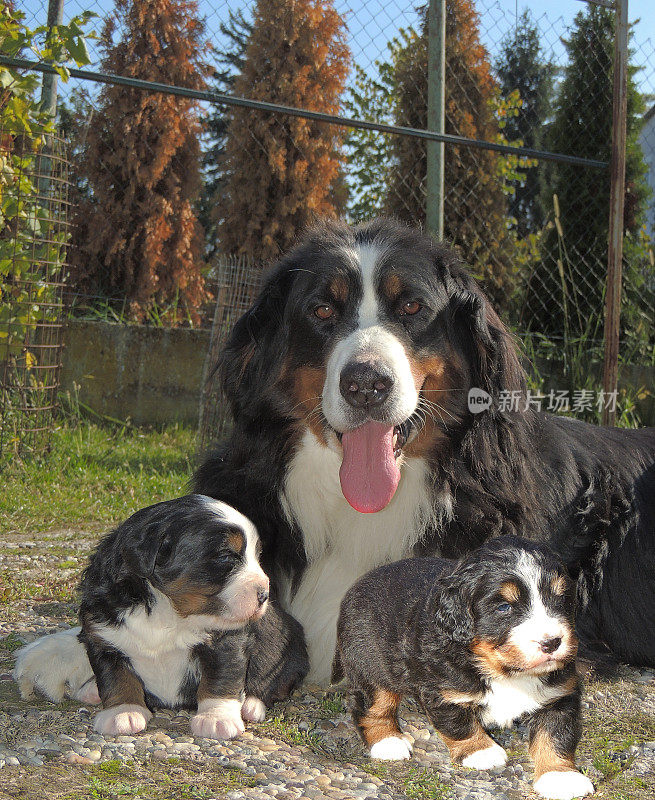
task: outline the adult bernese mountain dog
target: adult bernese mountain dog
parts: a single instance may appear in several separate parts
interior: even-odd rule
[[[499,401],[502,392],[525,392],[525,378],[511,337],[453,250],[420,232],[386,219],[359,226],[328,222],[313,229],[271,270],[254,306],[235,325],[221,362],[223,384],[235,420],[231,435],[196,471],[192,489],[232,505],[255,522],[263,547],[261,563],[271,580],[271,593],[303,624],[310,652],[310,680],[329,682],[340,600],[355,580],[376,566],[414,555],[462,556],[492,536],[510,533],[549,543],[577,579],[578,633],[584,645],[636,664],[655,664],[655,430],[612,430],[538,412],[522,403],[511,411]],[[470,388],[483,389],[493,400],[483,413],[470,413],[467,400]]]

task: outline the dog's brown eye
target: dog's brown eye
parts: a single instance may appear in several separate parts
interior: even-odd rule
[[[401,313],[403,315],[414,315],[420,311],[421,307],[420,303],[416,301],[411,301],[406,303],[402,306]]]
[[[326,320],[332,317],[334,313],[333,308],[329,305],[321,305],[315,309],[314,313],[318,318],[322,320]]]

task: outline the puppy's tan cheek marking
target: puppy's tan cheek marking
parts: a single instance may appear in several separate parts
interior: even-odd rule
[[[179,579],[172,582],[165,587],[163,591],[168,597],[175,610],[182,617],[186,617],[198,614],[207,613],[209,604],[209,597],[213,594],[216,587],[207,587],[190,584],[186,579]]]
[[[499,593],[504,599],[511,603],[518,601],[520,592],[519,593],[519,588],[515,583],[511,582],[506,582],[501,585]]]
[[[449,750],[452,760],[456,763],[460,763],[470,755],[481,750],[492,746],[494,742],[483,729],[477,721],[475,729],[471,736],[462,740],[456,740],[441,734],[443,739]]]
[[[367,712],[359,721],[366,743],[370,747],[381,740],[391,736],[398,736],[402,734],[397,719],[397,709],[401,699],[401,695],[382,689],[377,689],[374,696],[374,700]]]
[[[313,412],[320,406],[325,378],[325,370],[311,367],[302,367],[295,370],[293,374],[292,395],[294,402],[294,416],[306,423],[309,428],[323,445],[327,446],[324,429],[319,415]]]
[[[547,732],[543,731],[538,731],[535,735],[529,747],[529,752],[535,765],[534,781],[538,780],[540,776],[547,772],[554,771],[568,771],[575,770],[574,753],[560,754],[556,752],[553,741]]]
[[[512,645],[503,645],[499,647],[490,642],[483,640],[476,640],[472,644],[470,649],[476,657],[479,668],[487,677],[496,678],[504,676],[513,669],[522,669],[524,664],[524,658],[519,649]]]

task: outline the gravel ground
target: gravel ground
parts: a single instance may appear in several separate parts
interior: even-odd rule
[[[298,798],[475,798],[480,800],[533,797],[525,728],[491,732],[510,755],[507,766],[486,772],[454,767],[440,738],[428,727],[426,719],[408,702],[401,707],[402,727],[414,738],[414,757],[410,762],[393,763],[368,760],[344,707],[342,694],[305,685],[286,702],[270,710],[264,723],[249,725],[245,735],[229,742],[192,738],[186,713],[159,711],[142,735],[105,737],[93,732],[94,709],[70,702],[54,705],[41,699],[22,701],[10,677],[14,649],[39,636],[75,624],[75,603],[71,592],[91,540],[71,540],[56,532],[47,543],[0,542],[0,576],[20,574],[22,583],[0,584],[0,797],[49,798],[91,797],[106,800],[116,797],[169,798]],[[578,753],[578,764],[597,786],[597,796],[625,800],[652,800],[655,793],[655,671],[626,669],[613,681],[587,680],[584,705],[584,735]],[[53,584],[60,600],[50,600]]]

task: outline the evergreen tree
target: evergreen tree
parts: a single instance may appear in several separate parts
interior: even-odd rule
[[[198,206],[198,218],[204,229],[208,258],[216,251],[218,227],[221,222],[217,218],[218,201],[227,184],[228,177],[226,172],[225,155],[229,118],[226,107],[219,105],[212,105],[204,120],[204,128],[208,145],[202,159],[204,178],[202,190]],[[252,31],[252,23],[245,18],[241,10],[234,12],[230,9],[227,23],[221,22],[219,28],[226,40],[226,44],[216,52],[216,61],[221,67],[213,69],[209,79],[209,89],[221,93],[233,93],[235,80],[245,67],[245,55],[249,37]]]
[[[546,333],[602,336],[602,322],[609,228],[609,171],[561,164],[548,166],[543,203],[555,219],[543,239],[542,258],[537,264],[528,287],[525,322],[528,326]],[[549,150],[609,162],[611,155],[613,79],[614,63],[614,12],[602,7],[590,6],[576,15],[569,39],[565,42],[568,58],[546,142]],[[635,67],[630,67],[628,77],[625,227],[627,233],[636,234],[642,223],[648,190],[645,180],[646,167],[638,140],[644,104],[634,82]],[[626,263],[626,283],[634,265]]]
[[[81,291],[128,299],[131,317],[144,321],[152,307],[176,303],[184,315],[195,313],[205,297],[203,281],[202,232],[192,207],[200,189],[200,126],[197,104],[187,99],[116,86],[104,86],[99,96],[97,113],[88,131],[82,167],[91,192],[90,199],[81,203],[74,220],[75,238],[71,249],[73,281]],[[204,52],[203,25],[198,19],[196,0],[116,0],[116,15],[107,21],[101,39],[103,72],[200,89],[205,85],[200,60]],[[116,29],[121,33],[118,41],[113,41]]]
[[[541,48],[538,30],[532,19],[530,12],[526,9],[521,16],[516,27],[502,42],[500,54],[496,62],[496,72],[500,82],[501,94],[506,98],[517,91],[521,102],[514,116],[509,116],[505,122],[504,135],[509,141],[518,142],[527,148],[540,149],[543,143],[542,133],[548,116],[552,101],[554,67],[545,58]],[[544,213],[540,202],[542,169],[538,165],[529,169],[521,181],[512,181],[513,192],[509,204],[509,213],[516,221],[517,235],[521,238],[540,229],[544,221]]]
[[[266,262],[288,247],[300,232],[317,216],[333,216],[341,212],[345,200],[343,178],[341,170],[343,129],[306,119],[237,108],[231,111],[225,159],[228,182],[218,201],[220,250],[224,253],[247,255],[258,262]],[[349,68],[350,56],[345,40],[345,26],[331,0],[259,0],[254,8],[253,25],[242,72],[234,84],[235,94],[292,106],[338,114]]]
[[[445,145],[445,185],[444,236],[461,249],[464,258],[484,281],[488,292],[499,307],[506,310],[515,288],[514,241],[506,225],[507,205],[503,189],[502,162],[495,152],[470,147]],[[498,88],[491,73],[488,53],[480,41],[479,18],[473,0],[452,0],[446,6],[446,74],[445,127],[446,133],[495,142],[499,136],[499,126],[494,112],[498,102]],[[421,32],[405,31],[391,46],[391,61],[394,79],[395,116],[397,124],[418,128],[427,128],[427,10],[425,6],[421,11],[422,19]],[[386,203],[388,212],[414,223],[425,220],[425,206],[427,161],[425,140],[405,137],[394,137],[392,165]]]

